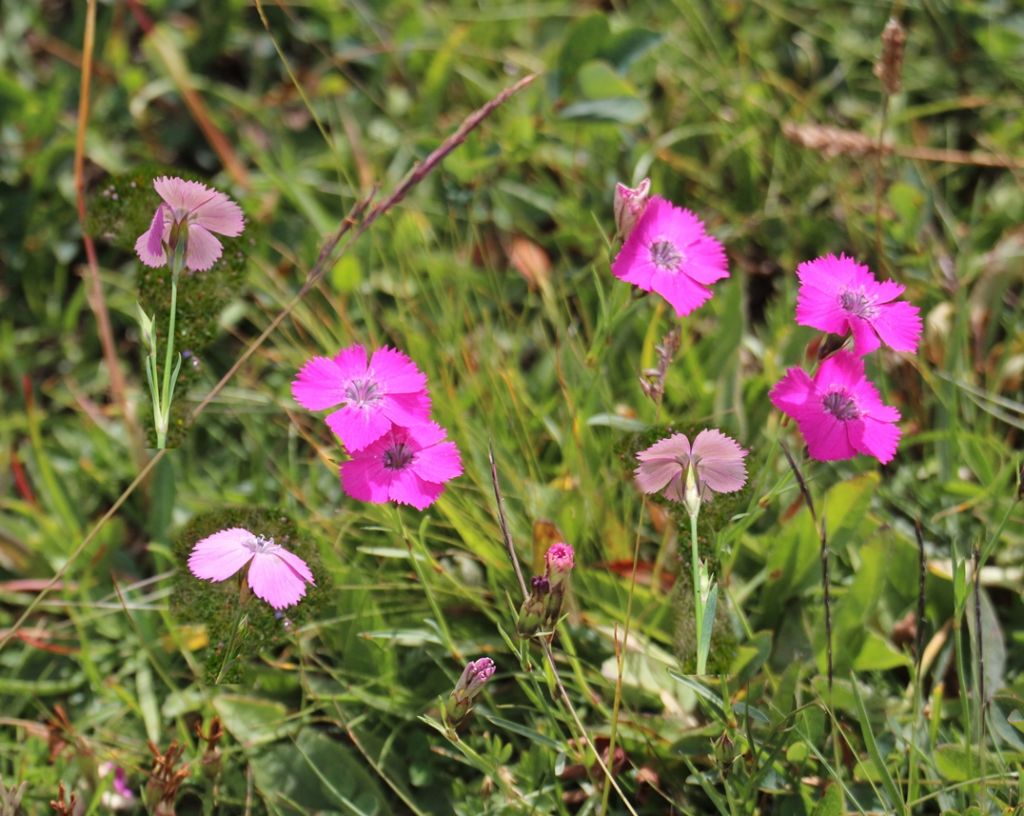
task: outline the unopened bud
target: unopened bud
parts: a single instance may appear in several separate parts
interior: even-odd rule
[[[550,587],[548,579],[542,576],[535,576],[531,582],[531,593],[524,601],[520,610],[516,628],[520,637],[527,638],[533,636],[542,626],[544,619]]]
[[[620,183],[616,184],[614,199],[614,213],[617,231],[623,242],[627,239],[646,208],[650,192],[650,179],[644,178],[634,190]]]
[[[478,695],[485,684],[496,671],[496,666],[491,658],[481,658],[467,664],[462,674],[445,705],[445,712],[448,722],[455,728],[466,719],[471,711],[474,697]]]

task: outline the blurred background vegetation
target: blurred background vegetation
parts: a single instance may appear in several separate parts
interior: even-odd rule
[[[98,2],[91,101],[85,132],[85,199],[130,416],[122,412],[91,304],[73,168],[87,2],[6,3],[0,13],[0,769],[5,784],[26,782],[25,812],[44,812],[62,781],[86,813],[112,808],[109,762],[125,770],[139,813],[163,794],[173,813],[357,813],[361,814],[1007,812],[1021,805],[1019,766],[1024,751],[1021,464],[1024,240],[1024,12],[1009,0],[626,2],[197,2]],[[130,251],[157,203],[148,180],[161,171],[208,180],[243,204],[249,225],[214,273],[187,281],[177,346],[190,351],[179,408],[190,411],[298,291],[323,242],[358,198],[393,186],[475,108],[527,73],[540,73],[343,256],[253,356],[73,562],[67,560],[145,464],[146,394],[135,302],[156,310],[167,293]],[[766,398],[786,367],[815,359],[814,332],[793,324],[797,263],[843,250],[904,285],[926,320],[917,357],[878,356],[868,371],[903,416],[904,439],[895,462],[811,463]],[[358,503],[342,495],[336,473],[343,452],[321,421],[295,406],[287,385],[305,359],[356,342],[399,346],[429,375],[436,415],[459,445],[467,470],[425,514]],[[719,426],[749,449],[750,486],[704,528],[727,596],[716,637],[718,666],[730,679],[705,684],[687,677],[690,635],[672,513],[641,502],[630,484],[631,454],[666,423],[683,430]],[[266,517],[310,548],[328,588],[296,620],[264,621],[235,687],[212,686],[206,660],[218,653],[182,583],[182,552],[221,520]],[[651,176],[655,193],[695,210],[727,248],[732,274],[708,305],[686,319],[660,411],[644,397],[637,377],[675,320],[656,297],[639,298],[611,276],[613,184]],[[518,594],[499,530],[486,455],[492,443],[521,559],[537,568],[549,520],[578,552],[570,612],[554,643],[556,664],[579,718],[630,803],[608,788],[537,647],[510,642]],[[429,727],[467,659],[487,655],[499,665],[475,717],[457,739]],[[818,534],[780,450],[783,439],[795,453],[830,537],[835,688],[828,692]],[[888,96],[874,71],[890,14],[907,30],[901,89]],[[925,553],[925,616],[918,626],[918,521]],[[61,583],[15,628],[39,588],[65,567]],[[976,546],[986,555],[976,596],[965,563]],[[215,717],[227,732],[210,748],[208,738]],[[634,547],[640,547],[636,587],[629,605]]]

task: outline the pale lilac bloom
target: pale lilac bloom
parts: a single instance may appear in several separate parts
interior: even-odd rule
[[[905,301],[895,299],[905,291],[903,286],[891,280],[879,282],[866,266],[847,256],[829,255],[799,264],[797,272],[800,283],[796,311],[797,323],[838,335],[853,334],[855,354],[863,356],[878,349],[883,342],[897,351],[916,353],[922,329],[919,308]]]
[[[443,493],[444,483],[460,475],[463,471],[459,452],[454,442],[445,440],[446,431],[435,422],[427,421],[408,428],[394,425],[380,438],[365,448],[353,453],[353,459],[342,463],[340,473],[342,486],[346,493],[356,499],[373,503],[385,503],[389,501],[410,505],[422,511]]]
[[[384,347],[375,351],[368,363],[366,351],[362,345],[356,344],[341,350],[334,358],[314,357],[302,367],[292,385],[292,394],[296,401],[307,409],[316,411],[342,406],[326,417],[326,423],[341,440],[350,453],[360,451],[386,434],[393,424],[409,427],[429,420],[430,406],[426,377],[406,355],[392,348]]]
[[[614,260],[612,270],[615,276],[644,290],[658,292],[671,304],[680,317],[688,314],[707,301],[712,295],[709,285],[728,276],[727,259],[722,245],[713,237],[707,234],[703,222],[691,211],[677,207],[665,199],[655,196],[650,198],[642,215]]]
[[[222,244],[212,233],[233,237],[240,235],[244,228],[244,219],[241,209],[228,196],[201,183],[173,177],[154,178],[153,185],[163,201],[156,209],[149,228],[136,240],[135,249],[141,261],[150,268],[164,266],[168,260],[168,248],[173,249],[172,244],[187,237],[186,266],[191,271],[208,271],[222,254]]]
[[[693,467],[700,498],[707,501],[713,492],[722,493],[739,491],[746,482],[745,456],[747,452],[735,441],[716,429],[706,429],[699,432],[691,445],[687,435],[679,433],[658,441],[645,450],[637,453],[636,458],[640,463],[634,472],[636,486],[644,493],[651,494],[664,490],[664,495],[671,500],[684,502],[687,472]]]
[[[571,545],[561,542],[553,544],[547,551],[545,557],[547,577],[550,586],[555,586],[568,576],[574,566],[574,551]]]
[[[614,199],[614,215],[618,234],[624,241],[628,238],[636,224],[645,211],[649,198],[651,182],[649,178],[644,178],[635,190],[620,183],[616,184]]]
[[[236,527],[223,530],[201,540],[194,546],[188,561],[189,570],[198,578],[214,581],[225,581],[248,564],[248,583],[254,594],[275,609],[281,609],[296,604],[307,592],[307,584],[315,585],[312,573],[305,561],[268,538],[253,533],[245,529]]]
[[[813,379],[800,368],[791,368],[770,393],[772,404],[795,420],[806,441],[810,456],[820,461],[849,459],[860,453],[876,457],[883,464],[893,460],[902,433],[896,424],[900,418],[898,410],[883,403],[876,387],[866,378],[863,360],[850,352],[841,350],[823,361]]]

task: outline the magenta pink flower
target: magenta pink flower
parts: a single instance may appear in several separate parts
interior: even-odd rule
[[[292,393],[296,401],[309,410],[320,410],[343,406],[326,417],[327,424],[341,440],[350,453],[362,450],[385,435],[393,424],[410,427],[429,420],[430,406],[426,377],[404,353],[387,347],[376,350],[368,362],[364,347],[358,344],[343,349],[332,359],[317,356],[305,364],[292,384]]]
[[[791,368],[770,393],[772,404],[795,420],[806,441],[810,456],[821,461],[849,459],[859,453],[875,456],[883,465],[891,461],[896,452],[901,433],[897,424],[901,416],[896,409],[883,403],[875,386],[866,378],[863,360],[849,351],[841,350],[822,362],[813,380],[800,368]]]
[[[878,349],[882,342],[897,351],[916,352],[922,329],[922,324],[918,308],[908,302],[894,300],[905,291],[903,286],[890,280],[878,282],[869,268],[844,255],[830,255],[799,264],[797,273],[800,283],[796,312],[798,324],[843,336],[849,331],[853,334],[855,354],[863,356]]]
[[[189,570],[198,578],[214,581],[225,581],[249,563],[248,583],[254,594],[277,610],[296,604],[306,593],[306,584],[315,585],[311,571],[305,561],[271,540],[242,528],[228,528],[196,542],[188,561]]]
[[[555,586],[570,574],[574,566],[574,551],[572,546],[560,541],[552,545],[546,552],[545,559],[547,573],[546,577],[550,586]]]
[[[691,445],[686,435],[680,433],[661,440],[636,455],[639,465],[634,472],[636,486],[644,493],[651,494],[664,490],[665,497],[683,503],[687,472],[692,463],[701,500],[708,500],[713,492],[724,493],[738,491],[746,482],[745,456],[747,452],[732,439],[716,429],[706,429],[699,432]]]
[[[612,271],[615,276],[646,291],[656,291],[671,304],[679,316],[688,314],[712,297],[709,285],[728,276],[727,261],[723,247],[715,238],[707,234],[704,225],[694,213],[677,207],[665,199],[655,196],[650,198],[641,216],[613,262]]]
[[[355,499],[374,503],[385,503],[389,501],[410,505],[421,510],[433,503],[443,491],[446,482],[460,475],[463,470],[459,452],[454,442],[445,440],[446,431],[435,422],[427,421],[408,428],[394,425],[380,438],[365,448],[353,454],[353,459],[342,464],[340,473],[343,490]]]
[[[233,237],[241,234],[244,228],[244,219],[241,209],[227,196],[198,182],[172,177],[154,178],[153,185],[163,201],[157,208],[149,228],[136,240],[135,249],[141,261],[149,267],[163,267],[168,261],[168,248],[172,249],[178,240],[186,240],[186,267],[194,272],[208,270],[222,254],[222,244],[212,233]]]

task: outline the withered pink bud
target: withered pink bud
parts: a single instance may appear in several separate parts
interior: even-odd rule
[[[624,240],[628,237],[645,210],[650,193],[650,179],[645,177],[635,189],[631,189],[620,183],[616,185],[614,200],[614,213],[618,235]]]
[[[565,543],[560,542],[551,546],[548,550],[545,557],[547,569],[547,577],[550,587],[554,588],[566,578],[574,567],[574,552],[572,546]]]

